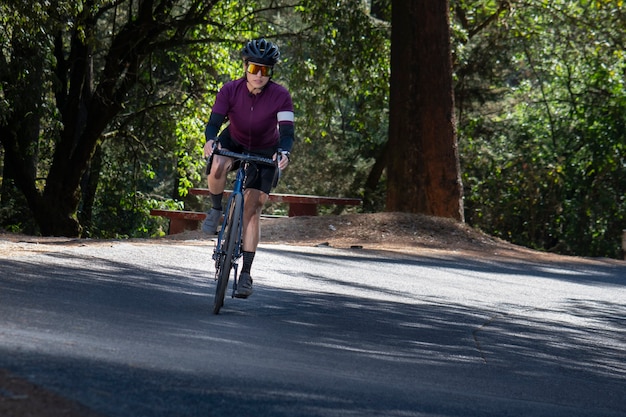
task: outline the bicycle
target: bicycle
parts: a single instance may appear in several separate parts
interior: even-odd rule
[[[233,284],[231,297],[235,297],[238,279],[238,262],[243,254],[242,244],[243,238],[243,209],[244,199],[243,194],[249,165],[253,163],[261,163],[276,166],[276,175],[274,181],[274,187],[280,175],[280,169],[278,169],[278,158],[276,161],[270,158],[266,158],[255,155],[237,153],[226,150],[214,148],[213,154],[223,155],[234,159],[235,167],[238,163],[232,192],[228,199],[224,213],[224,218],[216,242],[212,258],[215,262],[215,273],[216,287],[213,308],[213,313],[217,315],[223,306],[231,270],[233,271]]]

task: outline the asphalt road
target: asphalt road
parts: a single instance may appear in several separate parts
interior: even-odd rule
[[[533,262],[482,261],[458,256],[414,256],[358,250],[261,245],[254,264],[255,294],[246,300],[228,298],[219,316],[211,314],[214,284],[208,244],[141,244],[120,242],[103,245],[66,246],[56,251],[0,257],[0,366],[108,416],[238,416],[434,416],[550,416],[626,416],[626,264],[609,263],[556,265]]]

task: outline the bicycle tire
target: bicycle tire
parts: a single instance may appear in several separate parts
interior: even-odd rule
[[[241,215],[243,208],[243,196],[240,194],[235,194],[229,206],[229,211],[224,219],[223,243],[221,247],[226,248],[219,253],[219,260],[216,264],[216,270],[217,282],[213,308],[213,313],[218,314],[223,305],[231,270],[233,265],[236,245],[238,240],[240,227]]]

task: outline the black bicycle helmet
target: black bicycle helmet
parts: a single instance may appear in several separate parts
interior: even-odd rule
[[[250,40],[244,47],[241,52],[241,56],[246,62],[250,61],[259,64],[271,66],[275,65],[279,60],[280,56],[280,52],[277,46],[273,43],[264,39],[258,39],[254,40]]]

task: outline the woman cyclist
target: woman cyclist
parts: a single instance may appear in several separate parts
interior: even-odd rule
[[[286,88],[271,80],[274,66],[279,61],[280,51],[275,44],[264,39],[256,39],[246,43],[241,52],[245,74],[242,78],[226,83],[217,94],[205,131],[206,143],[204,147],[204,157],[212,157],[208,175],[209,195],[212,205],[202,225],[202,230],[209,234],[216,234],[222,214],[222,203],[226,180],[226,175],[232,167],[233,159],[220,155],[212,155],[216,140],[219,148],[239,153],[250,153],[268,158],[279,159],[279,169],[283,170],[287,167],[291,150],[294,140],[294,111],[291,96]],[[262,209],[268,198],[275,176],[275,167],[261,164],[251,165],[244,194],[243,237],[243,264],[235,295],[240,298],[247,298],[252,292],[251,268],[260,238],[260,217]],[[219,133],[222,126],[227,119],[229,125]]]

